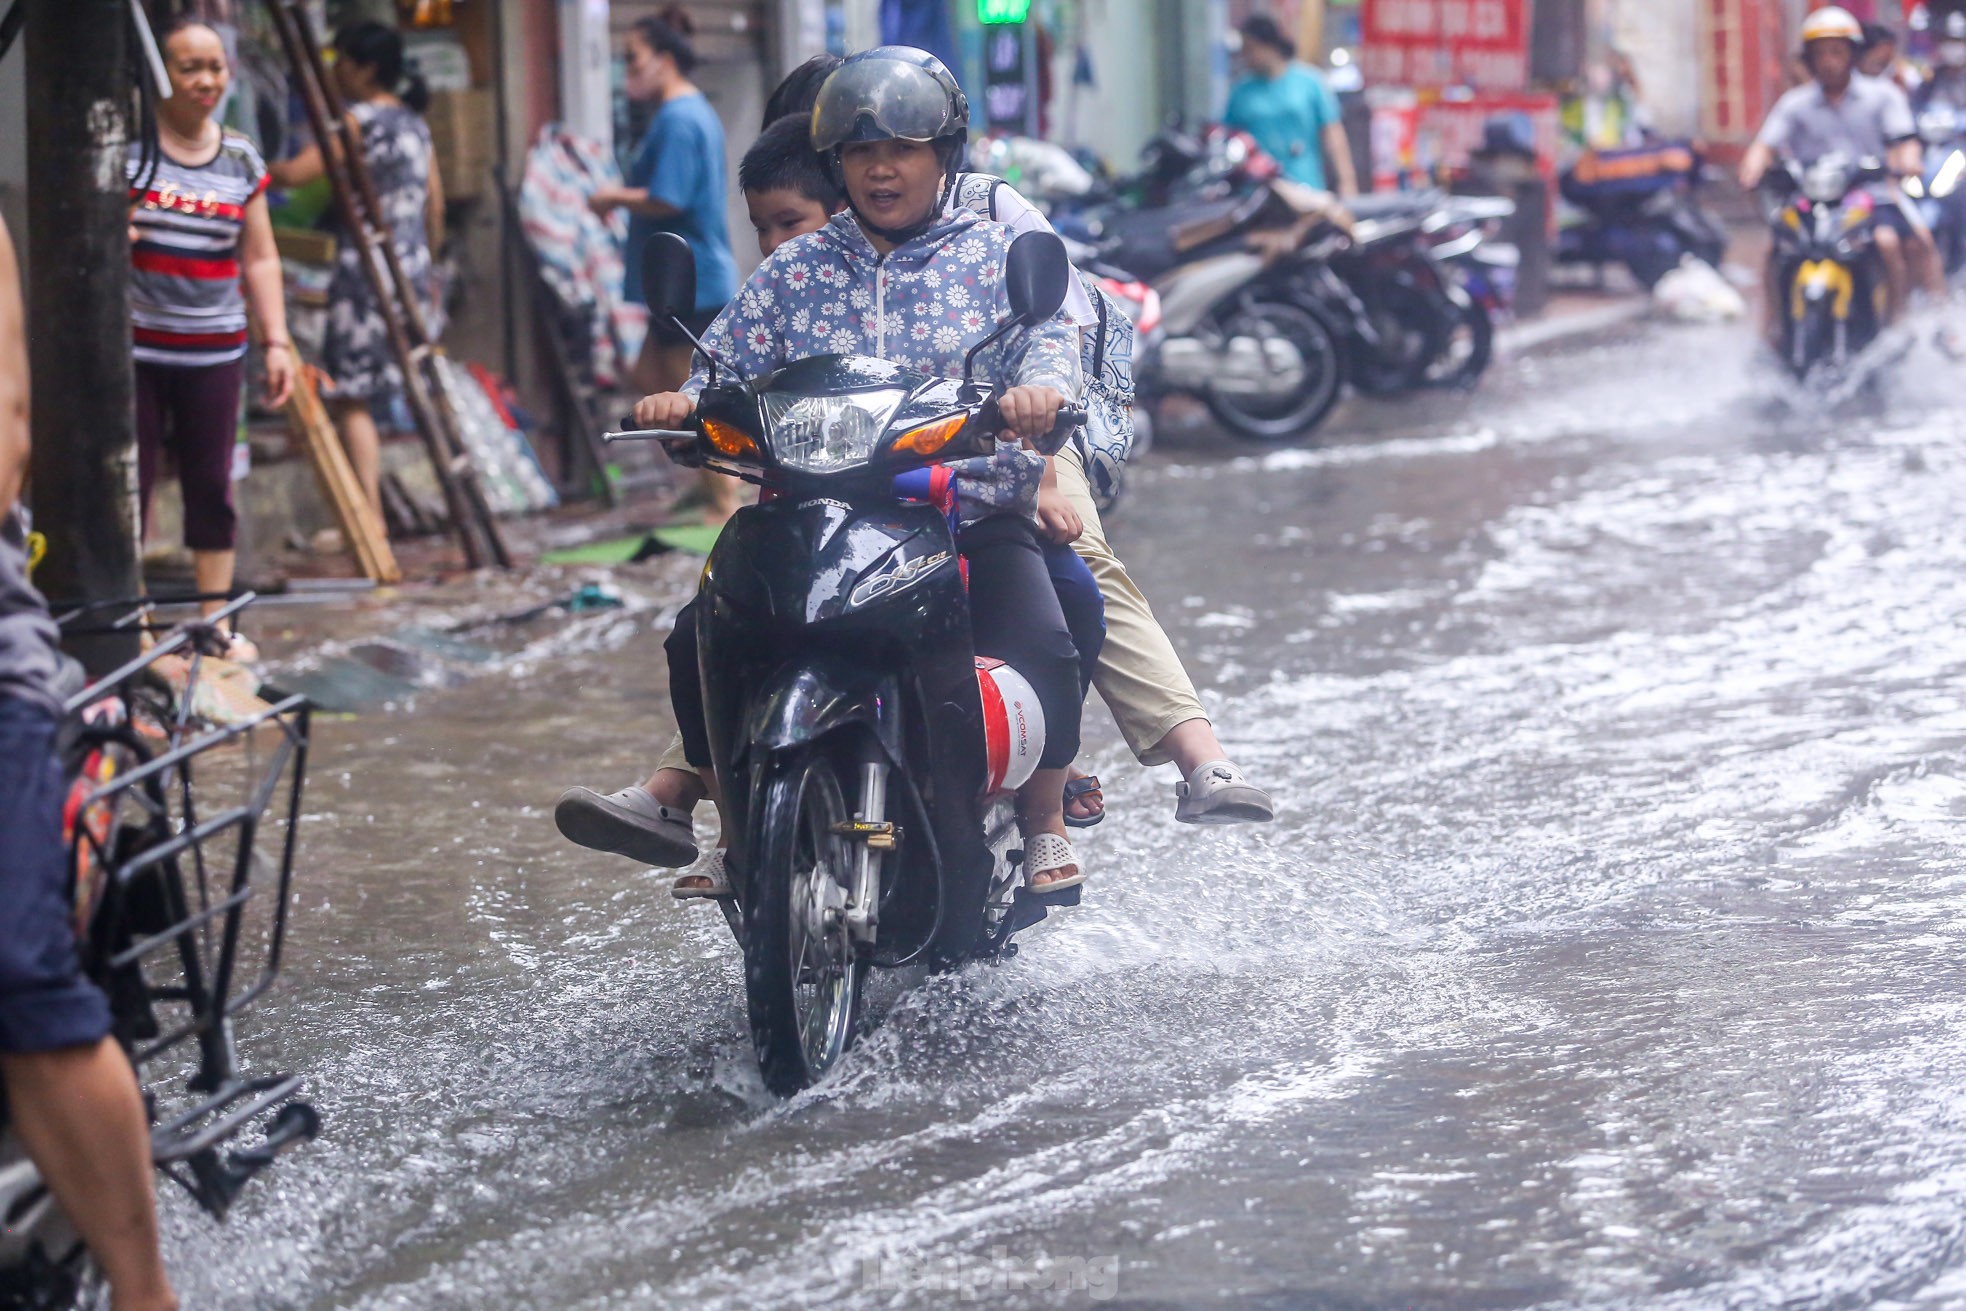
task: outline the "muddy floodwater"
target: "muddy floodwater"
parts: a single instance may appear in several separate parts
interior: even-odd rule
[[[614,788],[640,777],[669,728],[660,638],[695,569],[674,558],[617,571],[626,609],[530,621],[401,706],[322,723],[310,786],[288,977],[241,1028],[252,1060],[306,1073],[327,1132],[254,1188],[225,1227],[169,1204],[168,1250],[187,1305],[202,1310],[942,1307],[964,1290],[990,1306],[1184,1308],[1940,1308],[1966,1305],[1966,434],[1959,373],[1927,358],[1834,418],[1790,412],[1748,366],[1747,329],[1656,329],[1500,365],[1481,394],[1375,407],[1320,447],[1267,452],[1171,435],[1140,471],[1113,535],[1190,661],[1233,751],[1279,798],[1279,822],[1261,829],[1193,830],[1172,822],[1172,774],[1134,765],[1095,700],[1086,721],[1112,818],[1081,840],[1092,874],[1081,909],[1047,921],[1008,964],[879,986],[873,1031],[828,1082],[785,1105],[765,1096],[747,1052],[735,949],[715,912],[672,905],[663,876],[565,845],[549,810],[570,782]],[[567,568],[525,581],[543,595],[591,576]]]

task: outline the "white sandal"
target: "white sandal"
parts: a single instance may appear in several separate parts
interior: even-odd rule
[[[725,851],[718,849],[712,852],[695,867],[680,875],[672,885],[671,896],[680,902],[695,899],[713,900],[734,897],[725,863]],[[685,888],[681,885],[687,880],[707,880],[706,886]]]
[[[1046,832],[1029,836],[1024,841],[1024,859],[1027,887],[1032,893],[1042,896],[1079,886],[1085,882],[1086,874],[1069,841],[1060,835]],[[1069,867],[1078,872],[1039,885],[1036,881],[1039,875]]]

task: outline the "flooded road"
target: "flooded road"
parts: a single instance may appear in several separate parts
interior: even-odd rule
[[[566,846],[549,819],[559,789],[636,779],[668,730],[660,636],[695,567],[675,558],[617,571],[629,609],[537,623],[506,657],[403,708],[323,725],[311,783],[289,977],[247,1025],[253,1058],[306,1073],[327,1134],[256,1187],[223,1230],[170,1204],[168,1246],[187,1306],[203,1308],[739,1308],[1119,1305],[1139,1308],[1948,1307],[1966,1303],[1966,655],[1966,417],[1947,401],[1957,374],[1913,375],[1834,421],[1788,414],[1746,368],[1745,331],[1664,329],[1501,365],[1481,395],[1375,409],[1376,435],[1269,453],[1168,440],[1139,474],[1113,536],[1191,662],[1234,753],[1278,795],[1277,824],[1201,832],[1172,823],[1171,771],[1135,767],[1095,701],[1086,724],[1113,818],[1083,839],[1093,876],[1083,906],[1026,935],[1016,961],[877,993],[878,1027],[825,1085],[784,1106],[763,1095],[744,1038],[737,956],[719,917],[672,906],[664,877]]]

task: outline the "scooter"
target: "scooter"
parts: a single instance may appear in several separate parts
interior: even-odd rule
[[[1488,238],[1490,225],[1514,213],[1513,203],[1504,198],[1454,197],[1430,191],[1382,193],[1354,198],[1346,204],[1354,220],[1344,241],[1336,243],[1327,260],[1329,277],[1310,263],[1294,286],[1349,326],[1350,378],[1363,394],[1383,398],[1405,395],[1427,387],[1473,387],[1492,359],[1496,315],[1504,303],[1496,282],[1520,260],[1513,247],[1498,252]]]
[[[1933,236],[1948,276],[1966,266],[1966,193],[1961,184],[1966,181],[1966,125],[1952,105],[1936,101],[1921,112],[1916,123],[1925,148],[1925,167],[1923,175],[1905,178],[1902,185],[1906,195]]]
[[[280,967],[309,737],[306,698],[292,695],[222,728],[203,725],[155,694],[152,673],[166,659],[189,660],[188,682],[174,705],[192,705],[201,659],[224,650],[220,626],[253,598],[247,595],[213,616],[164,635],[148,653],[88,687],[72,676],[57,747],[69,785],[64,815],[82,971],[109,997],[113,1033],[137,1069],[152,1116],[151,1151],[157,1169],[183,1186],[202,1209],[221,1220],[247,1185],[285,1152],[317,1136],[321,1120],[310,1104],[296,1099],[303,1080],[293,1074],[241,1072],[232,1034],[235,1017],[272,985]],[[107,1290],[98,1267],[14,1136],[0,1107],[0,1308],[47,1311],[107,1306]],[[216,751],[232,756],[249,733],[261,744],[236,805],[216,805],[195,786],[195,768]],[[142,603],[116,602],[78,610],[63,627],[73,635],[110,605],[123,612]],[[233,1144],[256,1125],[255,1142]]]
[[[1012,314],[969,355],[962,380],[933,378],[876,358],[823,354],[741,381],[697,343],[712,372],[688,429],[611,434],[609,440],[657,440],[681,465],[713,469],[765,487],[771,495],[730,520],[702,576],[699,648],[708,731],[731,839],[727,859],[736,901],[721,902],[744,956],[748,1022],[764,1084],[776,1095],[796,1094],[835,1067],[856,1037],[866,971],[922,962],[938,969],[1014,953],[1013,935],[1079,900],[1079,887],[1038,895],[1026,887],[1013,791],[1031,776],[1042,753],[1045,726],[1037,696],[1013,668],[976,658],[955,534],[943,509],[897,497],[896,479],[939,463],[994,451],[1000,426],[995,400],[970,378],[976,354],[1008,331],[1048,320],[1062,304],[1071,270],[1062,241],[1048,233],[1025,233],[1010,246],[1004,274]],[[682,239],[659,233],[644,248],[650,302],[671,318],[695,303],[695,261]],[[1067,406],[1049,443],[1055,450],[1086,417]]]
[[[1621,149],[1586,152],[1560,179],[1560,194],[1578,213],[1560,228],[1556,256],[1558,263],[1602,266],[1621,263],[1649,290],[1689,253],[1718,269],[1727,247],[1725,231],[1698,203],[1697,194],[1704,163],[1690,143],[1668,141]]]
[[[1763,185],[1773,197],[1771,208],[1783,361],[1799,380],[1836,382],[1848,373],[1855,358],[1878,338],[1885,324],[1888,300],[1887,273],[1876,247],[1874,203],[1866,185],[1888,178],[1887,168],[1878,160],[1853,161],[1832,153],[1803,168],[1782,160],[1770,168]]]
[[[1316,264],[1337,248],[1335,237],[1266,254],[1250,248],[1255,234],[1292,232],[1321,205],[1337,214],[1322,194],[1274,180],[1247,194],[1187,200],[1164,210],[1118,210],[1082,222],[1080,267],[1105,272],[1120,282],[1150,285],[1160,304],[1159,337],[1136,347],[1134,375],[1141,401],[1150,410],[1171,394],[1200,398],[1220,424],[1237,438],[1269,444],[1303,440],[1319,426],[1342,397],[1348,369],[1345,321],[1319,301],[1276,294],[1298,268]]]

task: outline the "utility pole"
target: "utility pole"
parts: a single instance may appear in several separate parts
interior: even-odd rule
[[[38,530],[47,536],[48,552],[36,575],[37,586],[55,601],[97,601],[136,596],[140,590],[132,370],[128,317],[129,219],[125,166],[132,119],[128,48],[133,23],[129,0],[26,0],[25,41],[29,220],[25,260],[33,414],[30,498]],[[137,634],[80,641],[74,653],[97,673],[137,654]]]

